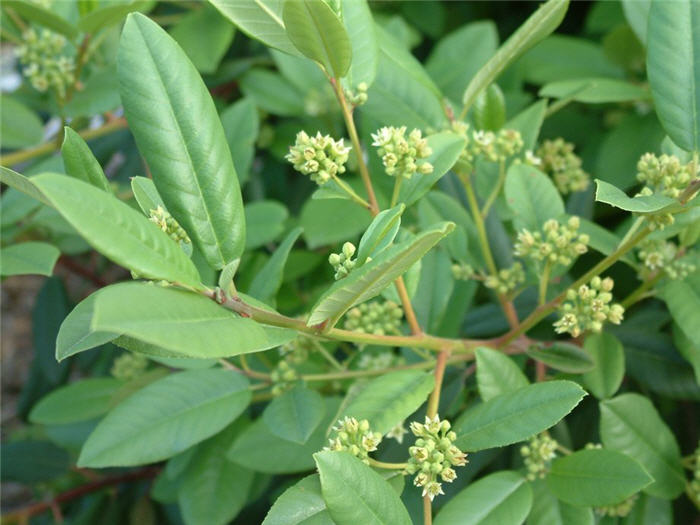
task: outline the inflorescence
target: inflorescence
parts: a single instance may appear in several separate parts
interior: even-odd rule
[[[560,319],[554,323],[555,331],[559,333],[569,332],[573,337],[577,337],[585,331],[597,333],[601,332],[605,320],[614,324],[620,324],[623,318],[624,308],[619,304],[610,304],[613,297],[611,291],[614,285],[613,279],[607,277],[603,279],[597,276],[590,281],[589,285],[581,285],[577,290],[569,289],[566,294],[566,301],[559,307]]]
[[[526,476],[528,480],[533,481],[538,478],[544,478],[549,470],[551,462],[556,456],[556,451],[558,443],[552,438],[546,434],[542,434],[531,437],[527,445],[523,445],[520,449],[520,453],[523,459],[527,472]]]
[[[356,260],[352,258],[357,248],[351,242],[345,242],[340,253],[331,253],[329,256],[328,261],[335,271],[334,279],[337,280],[344,278],[350,273],[355,266]]]
[[[74,75],[75,65],[73,58],[63,54],[67,42],[64,36],[43,28],[39,34],[34,30],[30,28],[23,33],[23,43],[17,49],[18,58],[23,66],[23,74],[37,91],[44,92],[51,88],[55,90],[60,101],[65,98],[68,86],[72,85],[75,79]]]
[[[574,154],[574,145],[565,141],[561,138],[553,140],[545,140],[537,150],[535,155],[540,161],[539,167],[545,172],[551,176],[559,191],[564,194],[585,190],[588,186],[590,181],[590,177],[582,168],[582,162],[580,158]]]
[[[388,300],[383,302],[375,301],[361,304],[349,310],[346,316],[344,324],[345,329],[378,335],[394,334],[398,332],[403,314],[403,309],[393,301]]]
[[[310,176],[313,181],[322,186],[334,177],[345,172],[345,166],[351,148],[345,146],[342,139],[336,141],[328,135],[321,135],[319,131],[314,137],[310,137],[306,132],[300,131],[296,136],[296,140],[285,158],[293,164],[295,170]]]
[[[427,140],[423,138],[420,129],[413,129],[406,138],[407,127],[403,126],[398,128],[394,127],[384,127],[372,134],[373,146],[377,147],[377,153],[382,160],[386,173],[391,176],[398,176],[410,179],[414,173],[427,174],[433,172],[433,166],[424,159],[432,154],[432,150],[428,145]]]
[[[542,261],[567,266],[580,255],[586,253],[589,240],[589,235],[577,233],[580,223],[579,217],[570,217],[565,224],[560,223],[554,219],[547,220],[542,227],[542,232],[531,232],[525,228],[518,233],[515,249],[515,254],[521,257],[528,257],[536,261]]]
[[[383,439],[379,432],[372,432],[370,428],[369,422],[365,419],[358,422],[354,417],[346,417],[338,422],[332,429],[335,433],[334,437],[330,438],[329,445],[323,450],[340,451],[346,451],[363,461],[365,464],[369,464],[369,453],[377,450],[377,448]]]

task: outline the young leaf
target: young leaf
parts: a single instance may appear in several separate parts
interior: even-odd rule
[[[657,114],[664,128],[673,141],[686,151],[697,151],[700,147],[700,65],[697,59],[697,54],[700,47],[700,35],[697,30],[700,19],[700,5],[692,0],[680,0],[672,2],[651,2],[648,18],[647,41],[647,71]]]
[[[513,360],[501,352],[484,347],[480,347],[475,350],[476,362],[476,378],[480,396],[485,402],[501,394],[514,391],[529,385],[529,381]]]
[[[539,231],[546,220],[561,217],[564,213],[564,205],[560,195],[550,178],[535,168],[524,164],[512,164],[508,170],[504,190],[507,203],[515,215],[514,221],[516,229],[526,228],[532,231]]]
[[[197,288],[201,287],[197,270],[191,261],[182,251],[179,246],[155,225],[135,210],[115,197],[87,183],[64,175],[44,174],[35,177],[31,180],[72,226],[98,251],[116,263],[132,270],[145,278],[172,281]]]
[[[320,475],[322,493],[330,515],[337,525],[408,525],[412,523],[408,513],[397,494],[388,483],[377,473],[358,459],[346,452],[321,451],[313,455]]]
[[[325,405],[322,398],[318,392],[303,387],[297,386],[277,397],[265,408],[262,418],[271,432],[282,439],[301,444],[305,444],[321,422],[325,414]]]
[[[66,126],[64,129],[64,138],[61,150],[65,168],[68,175],[81,180],[110,193],[112,191],[101,167],[99,163],[84,140],[70,127]]]
[[[107,412],[110,407],[111,400],[114,394],[124,384],[116,379],[107,377],[85,379],[57,389],[41,399],[33,408],[29,416],[30,421],[37,424],[52,425],[68,424],[93,419]]]
[[[600,403],[601,416],[600,423],[600,433],[604,447],[621,452],[639,461],[652,477],[654,482],[645,488],[645,492],[651,495],[672,500],[684,491],[685,481],[679,447],[672,432],[661,418],[650,400],[636,393],[628,393]]]
[[[434,386],[434,375],[426,372],[413,370],[402,370],[388,373],[373,379],[363,386],[359,393],[354,396],[344,408],[338,419],[348,416],[359,420],[368,419],[371,430],[385,434],[412,414],[424,403]]]
[[[435,525],[518,525],[522,523],[530,511],[533,499],[531,487],[519,473],[511,471],[501,471],[486,476],[471,484],[452,498],[439,512],[435,520]]]
[[[167,209],[152,180],[148,178],[140,176],[136,176],[131,179],[131,187],[135,198],[141,209],[145,215],[150,216],[150,211],[156,209],[160,206],[167,211]]]
[[[374,218],[360,240],[357,254],[356,263],[358,266],[364,264],[369,256],[375,257],[380,252],[390,245],[396,237],[401,223],[401,216],[406,207],[402,203],[393,208],[382,211]]]
[[[118,67],[120,92],[130,129],[153,174],[155,184],[169,211],[183,227],[212,267],[219,269],[240,256],[245,246],[245,223],[239,185],[225,136],[211,97],[199,74],[177,43],[154,22],[140,14],[130,14],[123,30],[118,53]]]
[[[342,17],[351,45],[352,60],[346,76],[347,82],[353,89],[363,82],[369,87],[373,82],[377,71],[378,55],[379,48],[372,15],[366,0],[341,0],[341,7]]]
[[[594,368],[582,376],[583,383],[594,396],[600,399],[604,399],[612,397],[621,385],[625,371],[625,358],[623,346],[615,336],[607,333],[591,334],[585,338],[584,348],[594,360]]]
[[[297,49],[305,56],[319,63],[329,75],[339,79],[345,76],[352,61],[352,50],[349,37],[345,28],[339,18],[330,6],[322,0],[286,0],[282,12],[282,16],[288,37]]]
[[[562,342],[556,342],[546,348],[534,346],[529,347],[526,352],[530,357],[543,363],[550,367],[564,372],[577,374],[592,370],[595,365],[592,357],[585,351],[576,345]]]
[[[504,125],[506,116],[505,99],[503,93],[497,84],[490,84],[486,90],[482,91],[475,101],[473,111],[473,117],[475,125],[478,129],[497,131]]]
[[[0,249],[0,275],[5,276],[34,274],[50,276],[57,261],[60,255],[60,251],[54,246],[48,243],[33,241],[29,241],[4,247]]]
[[[153,383],[131,395],[108,414],[98,425],[86,442],[81,452],[78,464],[85,467],[130,466],[156,462],[170,457],[215,434],[238,417],[247,406],[251,397],[247,379],[243,376],[220,368],[179,372]]]
[[[488,448],[504,446],[524,440],[553,426],[574,408],[586,394],[580,386],[570,381],[557,380],[534,384],[495,397],[465,412],[456,422],[453,429],[458,435],[456,445],[465,451],[476,451]]]
[[[466,89],[462,99],[465,110],[470,108],[480,93],[489,85],[511,64],[526,51],[553,32],[561,22],[568,8],[568,0],[550,0],[541,5],[508,39],[472,79]]]
[[[596,179],[596,192],[595,197],[596,201],[605,203],[618,208],[631,212],[642,214],[651,214],[668,211],[672,211],[682,208],[677,200],[662,194],[656,194],[645,196],[629,197],[621,190],[615,186],[600,179]]]
[[[92,329],[92,319],[96,297],[102,291],[97,291],[80,302],[64,319],[59,330],[56,342],[56,359],[60,361],[72,355],[104,344],[118,337],[120,333],[97,332]]]
[[[0,100],[3,110],[0,116],[0,134],[2,137],[2,145],[4,149],[24,148],[38,144],[42,141],[44,135],[43,124],[36,113],[26,106],[14,98],[7,95],[1,94]],[[22,122],[21,126],[16,124]]]
[[[314,474],[304,478],[300,481],[286,490],[275,502],[266,515],[262,525],[302,525],[306,524],[323,525],[334,525],[322,496],[319,474]]]
[[[0,165],[0,181],[8,186],[33,198],[50,207],[54,206],[42,193],[29,178],[6,167]]]
[[[303,229],[298,227],[291,231],[279,245],[271,257],[261,269],[257,273],[250,287],[249,294],[267,304],[275,305],[275,298],[282,282],[284,268],[291,249],[301,233]]]
[[[547,480],[548,487],[559,499],[573,505],[582,506],[596,506],[613,505],[622,501],[651,483],[653,479],[637,461],[619,452],[605,449],[580,450],[568,456],[561,457],[553,461]]]
[[[258,351],[282,345],[295,337],[295,333],[291,330],[273,327],[265,327],[249,319],[240,317],[201,295],[171,288],[165,288],[142,283],[131,282],[113,285],[101,290],[96,299],[91,329],[100,332],[116,332],[162,348],[181,356],[204,358],[219,358]]]
[[[334,326],[343,314],[353,306],[369,299],[377,295],[389,284],[404,273],[447,234],[451,232],[454,227],[454,223],[441,223],[409,240],[386,249],[374,259],[352,272],[346,277],[337,282],[324,293],[313,308],[307,322],[309,326],[325,322],[327,328]]]

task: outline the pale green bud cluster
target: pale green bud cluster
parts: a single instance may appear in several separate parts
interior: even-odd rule
[[[270,379],[273,384],[271,391],[273,396],[278,396],[293,387],[299,380],[299,375],[291,362],[286,359],[282,359],[277,364],[275,368],[270,373]]]
[[[528,257],[536,261],[544,261],[565,266],[569,265],[579,256],[586,253],[589,236],[585,234],[579,234],[578,229],[580,225],[579,217],[572,216],[563,224],[554,219],[547,220],[544,224],[541,232],[534,232],[524,229],[518,233],[515,249],[515,254],[521,257]]]
[[[644,186],[654,193],[661,193],[669,197],[675,198],[679,197],[692,179],[692,163],[682,164],[677,157],[664,154],[659,157],[651,153],[646,153],[640,159],[637,165],[638,174],[637,179],[646,185]]]
[[[333,253],[329,255],[328,261],[335,271],[334,279],[337,280],[344,278],[350,273],[355,266],[356,260],[352,259],[353,255],[355,254],[356,248],[351,242],[345,242],[340,253]]]
[[[573,337],[577,337],[585,331],[597,333],[601,332],[605,320],[614,324],[620,324],[623,318],[624,308],[619,304],[610,304],[613,297],[611,292],[614,285],[613,279],[607,277],[603,279],[597,276],[591,280],[589,285],[581,285],[578,290],[568,289],[566,296],[566,301],[559,307],[560,319],[554,323],[555,331],[559,333],[569,332]]]
[[[505,161],[509,157],[516,155],[521,151],[524,145],[520,132],[512,129],[502,129],[495,133],[491,131],[477,130],[473,132],[469,146],[472,158],[480,156],[491,162]]]
[[[315,137],[310,137],[306,132],[300,131],[296,136],[296,140],[285,158],[293,164],[295,170],[310,176],[313,181],[322,186],[334,177],[345,172],[345,164],[348,159],[348,155],[351,148],[344,146],[343,139],[336,141],[328,135],[322,135],[318,131]]]
[[[149,220],[155,224],[172,239],[176,242],[182,242],[187,244],[191,244],[191,241],[187,233],[173,217],[165,210],[160,205],[155,209],[151,209]]]
[[[465,147],[462,151],[453,169],[458,173],[467,174],[472,171],[474,157],[471,146],[471,138],[469,132],[469,124],[462,121],[455,120],[451,122],[450,129],[453,133],[457,134],[465,139]]]
[[[432,150],[419,129],[413,129],[406,138],[406,125],[399,128],[393,127],[384,127],[372,134],[373,146],[377,147],[377,153],[382,160],[386,173],[391,176],[398,176],[410,179],[414,173],[427,174],[433,172],[433,165],[423,160],[432,154]]]
[[[609,505],[595,508],[595,512],[601,516],[620,517],[625,517],[630,513],[638,498],[638,494],[633,494],[633,495],[621,502],[613,505]]]
[[[506,294],[515,290],[519,284],[523,283],[525,279],[525,275],[522,263],[516,262],[509,268],[502,269],[495,275],[490,275],[485,278],[484,284],[487,288],[495,290],[498,294]]]
[[[148,359],[145,355],[129,352],[123,354],[115,359],[110,371],[111,375],[117,379],[127,381],[137,378],[144,374],[148,366]]]
[[[377,448],[383,439],[379,432],[372,432],[370,428],[369,422],[365,419],[358,422],[354,417],[346,417],[338,422],[332,429],[336,433],[329,441],[329,445],[323,450],[340,451],[346,451],[363,461],[364,463],[369,464],[369,453],[377,450]]]
[[[457,437],[455,433],[450,430],[451,426],[448,420],[440,420],[436,414],[433,418],[426,417],[424,424],[412,421],[410,428],[413,434],[418,438],[413,446],[409,448],[410,457],[405,470],[409,474],[415,474],[414,485],[418,487],[423,487],[422,497],[428,496],[432,501],[438,494],[443,494],[441,481],[450,483],[455,480],[457,476],[455,470],[451,467],[460,467],[467,464],[466,454],[453,444]]]
[[[344,94],[346,99],[354,106],[360,106],[366,103],[368,97],[367,93],[368,87],[365,82],[360,82],[357,86],[355,91],[348,89],[344,90]]]
[[[540,168],[552,177],[559,191],[563,194],[585,190],[588,186],[590,181],[590,177],[582,168],[582,161],[574,152],[574,144],[564,141],[561,137],[554,140],[545,140],[536,152],[536,156],[541,160]]]
[[[659,271],[663,271],[668,277],[674,280],[679,279],[683,279],[697,270],[696,265],[691,262],[680,259],[677,259],[678,253],[678,248],[674,243],[663,240],[648,239],[641,244],[638,251],[638,256],[644,266],[640,276],[644,279],[650,278],[653,274]]]
[[[532,437],[527,445],[523,445],[520,449],[520,453],[523,459],[527,472],[526,476],[528,480],[533,481],[538,478],[544,478],[549,470],[550,463],[556,456],[556,451],[558,443],[552,438],[546,434],[541,434]]]
[[[376,301],[367,303],[363,303],[349,310],[346,316],[344,324],[345,329],[350,330],[378,335],[383,335],[397,333],[399,329],[403,315],[403,309],[393,301],[388,300],[383,302]]]
[[[468,280],[472,278],[475,274],[473,267],[467,264],[461,263],[451,265],[451,271],[454,279],[459,280]]]
[[[589,442],[584,445],[584,449],[587,450],[592,450],[601,449],[603,448],[602,444],[598,443]]]
[[[386,435],[387,438],[391,438],[396,440],[400,445],[403,441],[404,435],[408,433],[404,425],[404,420],[393,427]]]
[[[55,90],[60,100],[65,97],[67,87],[73,84],[75,79],[74,74],[75,64],[73,58],[62,54],[66,43],[65,37],[43,28],[39,34],[33,29],[29,28],[23,34],[23,43],[17,49],[18,58],[24,67],[23,74],[37,91],[44,92],[51,88]]]
[[[363,352],[358,360],[357,365],[358,369],[363,370],[383,370],[391,367],[405,364],[405,360],[391,351],[386,351],[379,353],[373,353],[366,351]]]

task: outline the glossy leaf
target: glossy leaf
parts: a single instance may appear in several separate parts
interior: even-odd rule
[[[329,514],[322,496],[319,474],[313,474],[302,479],[279,496],[268,512],[262,525],[335,525]]]
[[[224,55],[229,48],[234,36],[234,29],[228,21],[213,7],[205,5],[204,7],[192,11],[181,18],[172,28],[170,33],[174,40],[181,46],[196,68],[202,73],[215,73]]]
[[[65,19],[52,11],[38,4],[25,0],[6,0],[3,5],[14,10],[19,15],[24,18],[65,36],[72,41],[78,34],[77,28]]]
[[[628,197],[623,191],[613,185],[596,178],[596,192],[595,197],[596,201],[608,204],[626,211],[642,214],[652,214],[662,212],[675,210],[681,207],[677,200],[662,194],[655,194],[647,196]]]
[[[401,223],[401,216],[406,207],[402,203],[390,209],[384,210],[377,215],[372,221],[360,240],[355,264],[360,265],[364,264],[369,256],[376,257],[376,255],[390,245],[396,237]]]
[[[135,198],[141,209],[145,215],[149,216],[151,210],[155,210],[159,205],[165,210],[167,210],[152,180],[148,178],[139,176],[136,176],[131,179],[131,187]]]
[[[239,185],[226,139],[210,94],[196,70],[181,48],[157,24],[141,14],[130,14],[123,31],[118,54],[119,85],[126,116],[139,148],[149,164],[155,184],[169,211],[187,232],[212,267],[219,269],[240,256],[245,244],[245,223]]]
[[[524,150],[534,150],[544,120],[547,107],[547,101],[540,100],[526,108],[509,120],[504,127],[507,129],[513,129],[519,131],[522,137]]]
[[[574,101],[592,104],[619,102],[626,102],[649,99],[651,95],[649,91],[637,85],[620,80],[605,78],[585,78],[583,79],[555,81],[547,84],[540,89],[538,96],[559,99],[570,99]]]
[[[297,386],[275,398],[265,409],[262,417],[271,432],[275,435],[285,440],[301,444],[306,443],[321,422],[325,414],[325,405],[322,398],[318,392],[303,387]]]
[[[60,251],[54,246],[48,243],[33,241],[29,241],[4,247],[0,249],[0,275],[4,276],[33,274],[49,276],[53,273],[53,269],[60,255]]]
[[[256,107],[251,99],[244,97],[237,101],[222,112],[220,116],[235,168],[241,184],[248,180],[255,150],[255,142],[258,136],[259,128],[259,117]],[[248,237],[255,226],[248,223]]]
[[[342,20],[347,32],[351,47],[352,60],[345,79],[351,87],[355,88],[363,81],[368,87],[373,83],[377,70],[379,48],[371,12],[367,0],[341,0]]]
[[[345,278],[335,283],[321,297],[313,308],[307,322],[309,326],[325,322],[328,328],[334,326],[342,315],[353,306],[369,299],[377,295],[388,285],[404,273],[443,237],[452,231],[454,223],[442,223],[422,233],[412,239],[393,246],[380,253],[376,258],[353,271]]]
[[[617,392],[623,380],[625,371],[625,358],[623,346],[615,336],[607,333],[591,334],[586,337],[584,348],[593,359],[594,368],[582,376],[583,383],[590,392],[599,399],[603,399],[611,397]]]
[[[471,484],[452,498],[439,512],[434,522],[437,525],[519,525],[524,521],[530,510],[533,501],[532,490],[530,486],[520,474],[512,471],[501,471],[486,476]]]
[[[4,94],[0,96],[0,103],[3,109],[2,114],[0,114],[0,133],[2,136],[2,146],[9,149],[18,148],[23,148],[39,144],[42,140],[44,135],[43,124],[35,112],[14,98]]]
[[[522,164],[513,164],[508,170],[504,189],[507,203],[514,214],[514,222],[517,229],[527,228],[531,231],[539,231],[546,220],[559,218],[564,212],[564,205],[560,195],[550,178],[535,168]]]
[[[681,280],[671,280],[665,284],[662,290],[662,296],[667,305],[674,320],[689,340],[696,346],[700,346],[700,277],[696,274],[687,277]]]
[[[63,321],[59,330],[56,342],[56,359],[60,361],[79,352],[90,349],[108,342],[118,337],[119,333],[103,332],[98,332],[92,329],[92,322],[95,300],[100,291],[97,291],[83,300],[71,311]]]
[[[314,454],[320,477],[322,494],[327,506],[329,514],[337,525],[356,525],[360,523],[368,525],[408,525],[412,523],[408,513],[395,491],[380,475],[356,458],[346,452],[322,451]]]
[[[549,489],[545,480],[537,480],[531,483],[533,491],[533,502],[532,507],[527,519],[527,525],[539,525],[543,524],[554,525],[594,525],[595,520],[592,508],[574,506],[559,500]]]
[[[235,373],[219,369],[204,369],[175,373],[136,392],[121,403],[100,422],[83,447],[77,464],[84,467],[130,466],[156,462],[170,457],[215,434],[234,420],[247,406],[251,397],[246,377]]]
[[[0,181],[5,184],[33,198],[50,207],[54,206],[43,194],[29,178],[6,167],[0,165]]]
[[[631,28],[639,39],[641,43],[646,44],[647,38],[647,30],[649,13],[651,5],[651,0],[622,0],[622,5],[625,17]]]
[[[263,267],[259,269],[252,283],[249,291],[250,295],[266,303],[274,306],[275,302],[275,297],[282,283],[284,269],[286,262],[292,247],[302,232],[302,228],[294,228],[279,245],[273,254]]]
[[[475,101],[473,109],[473,117],[475,125],[478,129],[497,131],[504,125],[506,117],[505,99],[503,93],[500,89],[497,84],[491,84],[486,90],[482,91]]]
[[[485,402],[501,394],[514,391],[526,386],[530,384],[527,378],[513,360],[501,352],[484,347],[480,347],[475,350],[476,364],[476,378],[480,396]]]
[[[64,175],[46,174],[32,178],[32,181],[72,226],[98,251],[116,263],[132,270],[145,278],[160,279],[177,282],[197,288],[200,288],[198,272],[190,260],[182,251],[179,246],[155,225],[135,210],[115,197],[87,183]]]
[[[555,459],[547,476],[548,487],[559,499],[573,505],[582,506],[597,506],[612,505],[622,501],[651,483],[653,479],[638,462],[622,453],[605,449],[580,450],[570,455]]]
[[[253,249],[264,245],[275,240],[284,230],[285,222],[289,215],[287,210],[284,205],[276,201],[270,201],[265,200],[253,202],[245,206],[245,217],[248,228],[246,242],[246,249]]]
[[[30,421],[37,424],[56,425],[72,423],[89,420],[100,416],[109,410],[112,397],[116,391],[124,384],[115,378],[88,378],[57,389],[40,400],[33,408],[29,416]]]
[[[592,370],[594,366],[594,361],[591,355],[576,345],[562,342],[556,342],[545,348],[532,346],[527,349],[527,354],[534,359],[543,363],[550,367],[564,372],[576,374]]]
[[[61,150],[65,168],[67,174],[83,181],[89,183],[98,188],[111,193],[111,189],[100,164],[94,156],[85,141],[73,130],[66,126],[64,129],[64,138]]]
[[[557,380],[530,385],[514,391],[499,395],[469,410],[459,417],[453,428],[458,437],[456,445],[467,451],[476,451],[488,448],[504,446],[524,440],[553,426],[573,409],[585,395],[585,391],[575,383],[569,381]]]
[[[97,31],[121,22],[131,12],[143,10],[149,7],[152,3],[148,1],[142,1],[138,0],[121,4],[107,5],[94,10],[84,16],[78,21],[77,25],[80,30],[86,33],[94,33]]]
[[[652,477],[654,482],[645,488],[645,492],[651,495],[671,500],[684,491],[685,481],[679,447],[674,436],[649,399],[634,393],[628,393],[600,403],[601,416],[600,425],[600,434],[605,447],[621,452],[638,461]]]

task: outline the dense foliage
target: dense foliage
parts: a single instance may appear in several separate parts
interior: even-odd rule
[[[45,275],[33,312],[34,356],[13,417],[3,431],[2,480],[30,489],[26,497],[3,515],[3,523],[263,525],[325,524],[548,525],[691,523],[700,505],[700,455],[697,414],[700,397],[700,177],[700,60],[700,4],[691,0],[512,3],[402,2],[369,4],[364,0],[211,0],[207,2],[5,0],[1,28],[14,68],[4,83],[17,85],[2,96],[2,277],[22,283],[20,275]]]

